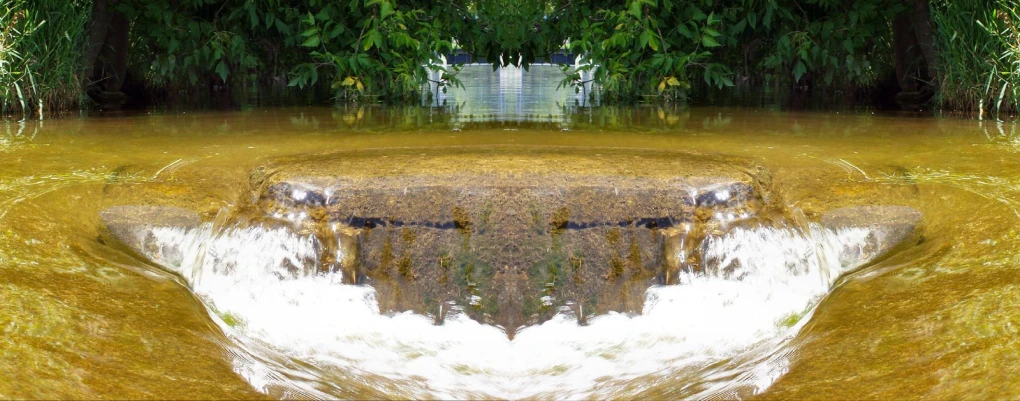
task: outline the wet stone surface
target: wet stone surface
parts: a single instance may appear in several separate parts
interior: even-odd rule
[[[517,329],[546,320],[565,307],[581,320],[609,312],[641,313],[648,286],[679,283],[684,273],[713,274],[740,279],[741,261],[708,252],[710,242],[741,230],[760,230],[786,218],[773,190],[767,170],[742,161],[677,153],[643,154],[624,153],[589,156],[562,151],[540,154],[506,152],[495,155],[465,150],[436,155],[389,151],[381,153],[346,153],[296,160],[282,160],[255,168],[249,183],[250,198],[225,215],[229,222],[218,221],[220,235],[273,237],[274,254],[289,254],[287,241],[304,243],[303,251],[268,262],[280,278],[339,273],[344,284],[373,286],[382,313],[412,311],[434,317],[439,324],[453,306],[478,321],[503,327],[511,337]],[[865,229],[866,240],[846,245],[840,254],[845,265],[859,264],[885,254],[915,233],[921,214],[909,207],[875,206],[832,209],[822,215],[820,226],[826,230]],[[200,223],[197,213],[178,207],[116,206],[100,215],[108,233],[136,252],[160,264],[179,265],[183,246],[156,241],[152,233],[157,228],[195,229]],[[240,269],[237,260],[250,251],[219,247],[212,257],[222,259],[220,269]],[[559,157],[554,165],[542,163]]]
[[[329,268],[343,271],[346,283],[374,286],[383,311],[415,311],[440,316],[441,305],[457,304],[478,321],[503,326],[508,332],[546,319],[567,305],[583,318],[611,311],[640,313],[645,291],[650,285],[675,283],[677,272],[690,261],[676,259],[675,243],[694,243],[701,232],[715,230],[753,218],[767,211],[765,178],[752,175],[747,164],[676,153],[654,156],[671,161],[643,171],[632,155],[592,161],[574,154],[555,169],[545,170],[526,164],[529,155],[516,155],[497,170],[471,171],[478,161],[471,153],[459,155],[465,167],[452,173],[428,168],[436,158],[418,155],[388,155],[389,174],[380,174],[343,162],[356,156],[336,157],[336,163],[283,163],[258,169],[253,183],[254,215],[324,237],[337,238],[320,242],[337,244],[345,258]],[[615,166],[615,170],[584,169],[576,173],[562,172],[587,163],[600,166]]]
[[[848,229],[867,229],[869,234],[864,244],[860,246],[845,246],[840,255],[841,262],[856,259],[873,259],[883,256],[907,240],[917,235],[922,216],[918,210],[904,206],[862,206],[841,208],[828,211],[822,215],[822,224],[828,229],[837,231]]]
[[[101,237],[113,238],[120,241],[130,249],[160,264],[181,265],[183,257],[181,246],[167,246],[160,244],[155,237],[152,229],[156,227],[165,227],[178,228],[184,230],[197,228],[201,222],[199,214],[194,211],[185,208],[162,206],[133,206],[128,205],[110,207],[100,213],[100,219],[105,230]]]
[[[833,209],[823,213],[820,222],[810,222],[801,226],[771,224],[766,221],[753,221],[723,230],[716,230],[692,242],[699,246],[693,253],[689,248],[683,250],[694,256],[686,267],[699,273],[731,280],[740,280],[769,265],[769,260],[785,262],[784,271],[772,271],[778,275],[791,273],[795,275],[813,263],[824,264],[837,271],[850,271],[874,262],[902,246],[914,244],[911,240],[921,237],[921,213],[914,208],[903,206],[859,206]],[[819,251],[818,247],[829,247],[833,252]],[[834,259],[820,260],[829,255],[834,255]]]

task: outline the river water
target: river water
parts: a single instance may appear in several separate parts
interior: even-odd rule
[[[1020,355],[1020,132],[1013,123],[865,113],[808,113],[726,108],[590,108],[577,106],[574,94],[555,90],[556,70],[537,68],[527,73],[467,71],[464,90],[450,92],[446,108],[247,108],[242,111],[152,112],[0,123],[0,353],[0,398],[640,398],[1016,398],[1020,393],[1014,374]],[[414,311],[381,311],[382,298],[371,285],[351,285],[340,272],[283,276],[270,271],[284,259],[300,266],[311,239],[263,225],[233,225],[239,206],[251,203],[249,186],[257,167],[279,161],[341,156],[353,152],[378,155],[348,169],[370,171],[391,168],[402,155],[414,155],[420,177],[437,170],[463,172],[490,169],[576,173],[576,165],[599,171],[660,152],[750,163],[767,171],[780,217],[770,225],[742,226],[707,240],[700,249],[706,257],[737,261],[739,273],[686,272],[678,283],[650,283],[639,310],[592,315],[567,307],[547,319],[528,323],[514,333],[456,312],[438,316]],[[828,211],[856,206],[907,206],[921,213],[912,237],[878,258],[845,261],[840,249],[861,245],[868,233],[824,228],[820,223]],[[157,227],[151,232],[159,243],[180,248],[180,260],[168,261],[133,251],[109,236],[100,215],[120,205],[175,206],[197,211],[201,224],[192,228]],[[636,164],[634,175],[652,176],[659,164]]]

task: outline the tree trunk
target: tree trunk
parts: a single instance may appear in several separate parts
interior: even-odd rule
[[[97,60],[103,49],[105,41],[110,25],[111,16],[108,10],[108,4],[107,0],[94,0],[91,20],[88,30],[88,40],[86,45],[84,61],[83,59],[86,82],[87,86],[92,84],[95,80],[95,67]]]
[[[918,49],[916,37],[911,27],[911,18],[905,12],[900,14],[893,20],[893,38],[894,64],[896,75],[896,79],[902,91],[907,92],[913,92],[917,90],[918,78],[914,72],[920,56]]]
[[[126,78],[128,60],[130,20],[114,8],[118,0],[94,0],[91,21],[88,28],[88,40],[84,54],[84,67],[86,88],[91,97],[105,108],[118,108],[126,101],[126,97],[122,91]]]
[[[928,0],[903,0],[907,8],[893,20],[894,60],[896,78],[901,90],[893,97],[901,109],[916,109],[923,108],[934,94],[938,81],[938,60],[934,44],[934,37]]]
[[[123,14],[118,12],[113,12],[110,19],[110,23],[102,53],[99,61],[102,65],[103,81],[101,85],[105,91],[119,92],[124,84],[127,70],[129,39],[129,22]]]
[[[937,86],[940,78],[938,71],[939,62],[937,53],[934,44],[934,33],[929,4],[929,0],[912,0],[912,9],[908,9],[913,29],[919,49],[924,58],[927,68],[928,77],[931,81],[931,86]]]

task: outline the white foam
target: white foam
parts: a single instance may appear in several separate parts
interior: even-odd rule
[[[450,313],[443,325],[434,325],[432,318],[410,313],[381,315],[372,288],[342,284],[339,274],[280,274],[281,265],[317,262],[315,238],[298,236],[283,229],[245,228],[218,232],[208,225],[195,229],[155,229],[153,234],[162,247],[182,247],[182,263],[165,266],[180,273],[214,312],[243,322],[232,327],[222,322],[224,331],[278,354],[307,362],[321,369],[301,379],[272,373],[274,366],[254,363],[269,357],[240,358],[236,370],[264,392],[276,386],[323,392],[314,395],[328,398],[328,391],[329,372],[369,374],[393,380],[410,397],[455,398],[499,397],[603,398],[621,395],[618,384],[647,377],[681,381],[710,381],[705,377],[723,363],[725,369],[753,372],[754,380],[742,383],[761,391],[785,371],[785,358],[771,358],[767,364],[746,354],[765,345],[773,346],[796,333],[783,322],[808,313],[841,273],[865,261],[839,264],[843,248],[865,245],[867,230],[830,231],[815,225],[804,231],[764,227],[734,230],[705,242],[705,257],[736,268],[729,273],[707,266],[707,274],[684,274],[679,285],[649,288],[643,314],[631,316],[615,313],[594,317],[584,326],[578,325],[571,312],[563,313],[542,324],[522,329],[511,342],[501,329],[477,323],[462,314]],[[703,390],[717,392],[737,383],[707,383]]]

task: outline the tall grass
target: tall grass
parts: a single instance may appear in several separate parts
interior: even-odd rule
[[[941,61],[939,89],[936,99],[942,109],[973,113],[980,118],[1013,115],[1020,111],[1020,31],[1017,26],[1020,22],[1020,10],[1016,0],[936,0],[931,3],[932,18],[937,28],[936,43]]]
[[[87,38],[87,27],[91,14],[91,0],[0,0],[0,115],[16,114],[43,117],[47,112],[77,108],[85,99],[82,62],[83,52]]]

